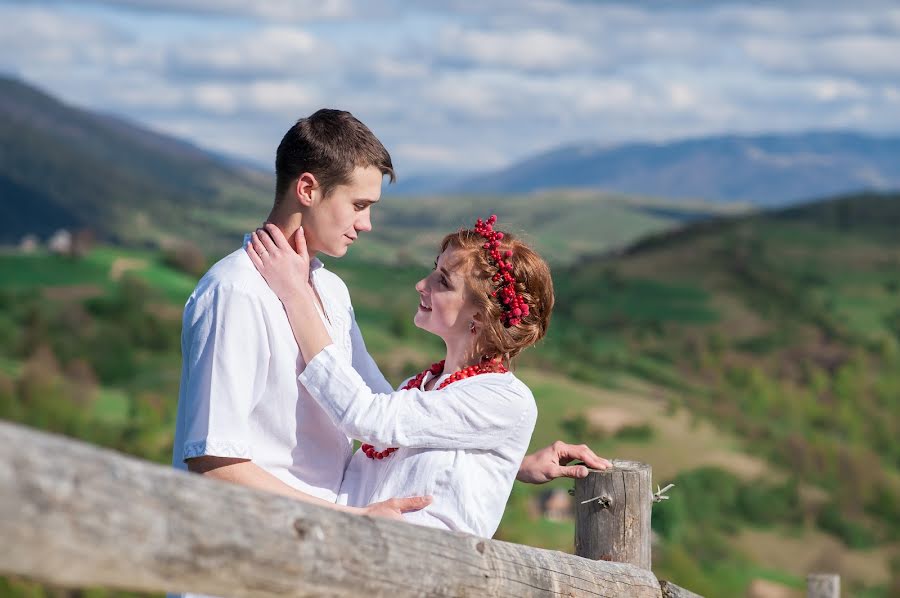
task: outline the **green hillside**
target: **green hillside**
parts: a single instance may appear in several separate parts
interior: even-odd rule
[[[177,139],[162,135],[113,117],[70,106],[18,80],[0,77],[0,245],[14,245],[30,233],[44,240],[59,228],[92,230],[102,241],[130,247],[167,247],[189,242],[212,254],[223,254],[239,242],[243,232],[258,225],[271,207],[274,177],[233,163]],[[388,264],[431,263],[435,244],[446,231],[469,224],[475,214],[497,213],[513,230],[538,231],[532,238],[554,263],[570,263],[575,257],[621,247],[641,236],[666,229],[684,220],[743,208],[685,201],[679,203],[598,193],[557,192],[510,197],[484,196],[413,198],[393,196],[391,187],[385,187],[384,200],[375,212],[375,230],[358,249],[361,258]],[[272,139],[273,156],[278,139]]]
[[[433,261],[435,250],[444,234],[457,228],[472,226],[475,218],[496,214],[504,230],[515,233],[533,243],[552,264],[569,264],[583,256],[619,249],[644,236],[672,229],[687,221],[745,212],[748,208],[742,204],[720,205],[698,201],[675,202],[662,199],[634,197],[597,192],[558,191],[502,196],[479,195],[408,198],[391,196],[391,187],[385,187],[383,200],[373,212],[373,229],[365,243],[354,249],[356,258],[390,264],[416,263],[426,265]]]
[[[556,438],[588,442],[604,456],[641,459],[653,465],[656,483],[676,482],[671,501],[654,506],[655,572],[706,596],[744,596],[750,583],[761,580],[799,590],[811,566],[839,570],[848,593],[855,596],[891,596],[900,588],[900,337],[900,196],[871,195],[820,202],[777,213],[733,217],[652,235],[616,255],[579,258],[572,248],[599,229],[568,221],[570,258],[554,265],[557,305],[549,335],[538,349],[523,354],[517,369],[535,393],[541,411],[532,444],[535,449]],[[156,251],[100,248],[79,260],[50,255],[0,254],[0,417],[75,436],[164,463],[170,459],[180,362],[180,310],[196,279],[176,270]],[[328,264],[348,282],[367,345],[395,383],[441,353],[441,345],[411,324],[417,298],[412,286],[427,270],[418,264],[368,259],[365,240],[346,258]],[[563,550],[572,550],[573,523],[541,517],[538,498],[546,488],[516,484],[498,537]],[[536,216],[520,225],[542,237],[540,221]],[[416,228],[418,206],[411,203],[407,232]],[[29,585],[16,580],[9,591],[21,596]],[[436,217],[420,225],[435,231],[443,222]],[[404,233],[388,226],[381,242]],[[563,216],[550,214],[543,221],[563,223]],[[568,489],[572,482],[556,481],[550,487]]]
[[[271,202],[271,183],[265,175],[235,165],[184,142],[143,129],[120,120],[67,105],[15,79],[0,77],[0,244],[14,243],[28,233],[45,238],[59,228],[91,228],[101,239],[134,245],[158,245],[188,237],[202,246],[223,250],[227,239],[255,223]]]
[[[895,555],[900,535],[900,382],[900,218],[900,198],[888,194],[834,199],[782,212],[701,225],[644,240],[621,257],[586,259],[557,277],[561,300],[556,333],[545,348],[562,365],[567,352],[578,356],[567,369],[572,376],[606,385],[625,386],[630,376],[650,380],[674,391],[674,404],[709,418],[722,428],[745,439],[747,449],[802,480],[811,482],[828,493],[825,502],[805,505],[802,514],[849,546],[866,550],[885,545]]]

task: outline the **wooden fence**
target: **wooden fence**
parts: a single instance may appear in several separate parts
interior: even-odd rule
[[[0,574],[20,576],[63,587],[101,587],[153,592],[186,591],[223,596],[390,596],[525,596],[687,597],[696,595],[655,577],[649,569],[649,487],[626,498],[629,484],[649,484],[649,466],[623,463],[620,471],[594,474],[576,484],[576,514],[593,513],[597,537],[589,544],[598,557],[632,561],[636,563],[599,560],[382,519],[355,516],[160,466],[80,442],[0,421]],[[579,515],[577,523],[582,539],[590,530]]]

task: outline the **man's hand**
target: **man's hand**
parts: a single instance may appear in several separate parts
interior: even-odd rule
[[[377,517],[382,517],[390,519],[401,520],[403,513],[418,511],[426,507],[432,503],[433,499],[431,496],[419,496],[421,497],[395,498],[371,504],[361,509],[362,514]]]
[[[523,460],[517,475],[518,480],[526,483],[541,484],[560,477],[583,478],[587,476],[589,472],[588,468],[602,470],[612,466],[611,462],[598,456],[586,445],[571,445],[557,440],[551,445],[526,456]],[[567,465],[572,461],[577,459],[583,461],[584,465]]]

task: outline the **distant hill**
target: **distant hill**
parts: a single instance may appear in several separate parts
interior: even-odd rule
[[[654,211],[654,205],[596,194],[555,194],[386,202],[381,213],[398,237],[388,250],[406,241],[414,254],[428,237],[477,211],[509,210],[503,217],[529,233],[552,256],[598,244],[610,231],[657,231],[620,251],[583,257],[553,266],[556,304],[548,336],[518,359],[517,373],[533,391],[540,410],[532,450],[558,438],[590,444],[599,454],[650,462],[657,482],[677,484],[672,499],[654,506],[654,571],[709,596],[745,596],[752,578],[779,580],[801,588],[812,563],[823,563],[841,575],[847,596],[896,596],[898,573],[890,565],[900,545],[900,334],[900,194],[866,194],[699,222],[663,232],[658,222],[636,221],[630,207]],[[100,247],[78,261],[49,254],[0,254],[0,418],[70,435],[163,463],[170,458],[180,366],[180,308],[197,279],[169,269],[156,251]],[[438,338],[415,329],[411,317],[419,298],[412,287],[428,268],[372,261],[363,249],[378,247],[379,238],[366,240],[332,267],[348,284],[366,344],[389,379],[402,380],[444,349]],[[499,531],[501,539],[571,551],[572,524],[535,516],[536,496],[548,487],[516,484]],[[565,490],[572,482],[560,479],[549,487]],[[124,265],[130,274],[116,279],[111,273]],[[600,222],[608,203],[611,222]]]
[[[496,213],[501,229],[523,236],[533,243],[545,258],[555,265],[571,263],[581,256],[623,248],[643,236],[676,228],[693,221],[746,212],[747,206],[698,202],[671,202],[661,199],[629,197],[598,192],[577,192],[549,191],[545,193],[504,195],[454,195],[423,197],[412,199],[393,197],[393,189],[385,189],[386,198],[373,213],[373,229],[352,251],[365,260],[386,263],[413,262],[430,265],[440,241],[446,233],[462,226],[472,226],[474,219]]]
[[[614,391],[642,394],[672,419],[646,422],[648,439],[613,439],[603,426],[621,413],[638,414],[640,403],[610,392],[592,399],[535,375],[528,378],[541,410],[534,438],[586,442],[603,455],[626,456],[652,463],[655,476],[681,458],[704,459],[753,481],[746,494],[720,474],[694,472],[707,481],[694,487],[684,478],[660,477],[661,482],[674,481],[682,493],[653,511],[662,547],[654,566],[668,573],[674,551],[693,566],[672,572],[672,578],[709,596],[744,596],[749,579],[728,588],[722,563],[734,558],[735,572],[755,569],[741,556],[750,544],[734,531],[752,532],[754,554],[774,553],[767,566],[803,577],[812,561],[844,550],[858,555],[834,562],[852,595],[895,595],[863,591],[860,586],[887,584],[890,559],[900,544],[900,325],[900,194],[866,194],[839,197],[765,212],[733,216],[662,229],[620,251],[578,258],[552,267],[556,300],[550,331],[537,350],[523,353],[519,364]],[[359,248],[333,266],[353,292],[354,308],[370,349],[408,366],[393,375],[402,380],[426,354],[441,350],[413,347],[422,337],[409,322],[417,298],[411,287],[423,270],[372,263]],[[598,198],[589,204],[566,203],[550,193],[532,196],[508,213],[553,256],[544,228],[602,242]],[[516,509],[516,499],[528,490],[515,490],[502,529],[505,539],[522,539],[532,532],[536,543],[553,548],[554,529]],[[716,430],[739,437],[736,449],[753,458],[711,458],[717,447],[687,448],[701,436],[700,418],[709,418]],[[419,242],[412,223],[447,217],[436,205],[411,201],[409,242]],[[731,506],[717,528],[717,506],[691,503],[696,496],[714,496]],[[783,479],[788,485],[774,497],[755,493],[767,480]],[[669,518],[691,514],[698,517],[676,531]],[[690,424],[667,438],[679,417]],[[756,544],[765,529],[765,548]],[[863,572],[878,566],[877,577]],[[772,469],[758,469],[760,459]],[[707,549],[719,537],[715,552]]]
[[[607,147],[588,145],[566,146],[534,157],[501,170],[467,178],[455,183],[435,181],[430,192],[522,193],[555,188],[589,188],[621,193],[674,198],[697,198],[726,201],[748,201],[760,206],[776,206],[792,202],[864,190],[900,190],[900,137],[878,137],[846,132],[816,132],[799,134],[709,137],[658,144],[637,143]],[[426,179],[413,188],[422,194]]]
[[[156,244],[178,234],[209,246],[242,229],[238,222],[242,215],[259,214],[271,200],[271,183],[267,176],[181,141],[140,127],[117,118],[69,106],[19,80],[0,77],[0,243],[15,242],[28,232],[45,237],[60,227],[93,229],[101,238],[118,242]]]

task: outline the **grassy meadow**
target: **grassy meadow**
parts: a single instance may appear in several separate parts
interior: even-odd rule
[[[604,456],[647,461],[654,468],[654,484],[676,483],[671,500],[654,506],[654,572],[705,596],[737,596],[766,583],[801,597],[806,572],[814,568],[840,571],[846,592],[856,596],[891,596],[900,590],[900,381],[900,270],[899,197],[861,196],[771,214],[739,215],[672,228],[709,206],[681,209],[682,219],[661,216],[648,201],[569,195],[544,208],[546,196],[445,200],[439,213],[436,199],[387,201],[375,231],[345,258],[327,262],[348,284],[367,344],[390,380],[397,382],[441,356],[440,343],[411,325],[417,298],[412,286],[426,271],[441,233],[468,222],[470,214],[509,213],[515,227],[525,230],[553,264],[557,306],[548,338],[518,361],[518,374],[534,390],[540,413],[531,448],[539,448],[556,439],[588,443]],[[99,246],[82,258],[0,252],[0,416],[165,463],[170,460],[180,365],[180,310],[197,279],[158,251]],[[542,492],[572,487],[572,481],[561,480],[539,487],[516,483],[497,537],[511,541],[567,551],[573,550],[573,522],[545,519],[538,506]],[[0,595],[43,595],[41,588],[20,580],[0,580]]]

